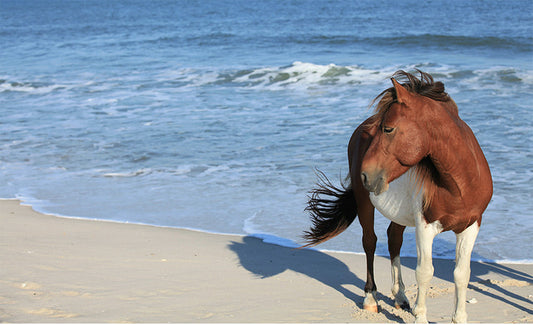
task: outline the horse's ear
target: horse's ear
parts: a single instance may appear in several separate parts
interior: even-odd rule
[[[406,104],[410,95],[409,91],[408,91],[399,83],[393,78],[391,78],[391,80],[394,86],[396,93],[397,102],[400,103],[404,103]]]

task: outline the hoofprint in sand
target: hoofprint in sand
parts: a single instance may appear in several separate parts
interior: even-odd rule
[[[390,261],[383,257],[376,257],[376,275],[380,314],[363,311],[365,264],[364,255],[307,250],[298,250],[264,243],[255,237],[218,235],[178,229],[63,218],[37,213],[15,200],[1,200],[0,205],[0,256],[2,263],[0,270],[0,322],[7,322],[246,322],[353,322],[368,323],[413,322],[414,318],[409,312],[395,309],[390,289]],[[533,322],[533,264],[504,264],[473,262],[470,283],[467,291],[469,323]],[[428,321],[440,323],[450,323],[453,306],[453,261],[434,259],[435,273],[428,294]],[[416,259],[402,258],[404,282],[409,300],[414,301],[416,293],[415,269]]]

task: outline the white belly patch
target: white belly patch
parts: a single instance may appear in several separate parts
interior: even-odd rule
[[[422,215],[423,195],[423,188],[417,190],[416,177],[416,170],[413,167],[397,179],[389,184],[389,189],[377,196],[373,193],[370,193],[370,200],[378,211],[383,215],[392,221],[400,225],[414,227],[415,223],[416,217]]]

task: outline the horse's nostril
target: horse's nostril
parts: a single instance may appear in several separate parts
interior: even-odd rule
[[[364,172],[362,172],[361,174],[361,178],[364,186],[365,185],[366,187],[368,180],[368,178],[366,173]]]

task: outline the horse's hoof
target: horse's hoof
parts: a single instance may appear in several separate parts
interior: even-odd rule
[[[461,313],[463,314],[455,314],[452,318],[452,323],[457,323],[462,324],[467,323],[467,314],[465,313]]]
[[[378,313],[378,306],[376,305],[367,305],[365,306],[364,304],[363,309],[374,313]]]
[[[416,318],[415,321],[416,324],[428,324],[429,322],[428,323],[427,318],[423,317],[425,318]]]
[[[411,309],[409,303],[405,302],[407,303],[402,303],[401,305],[397,303],[395,303],[395,307],[396,309],[400,309],[408,311]]]

